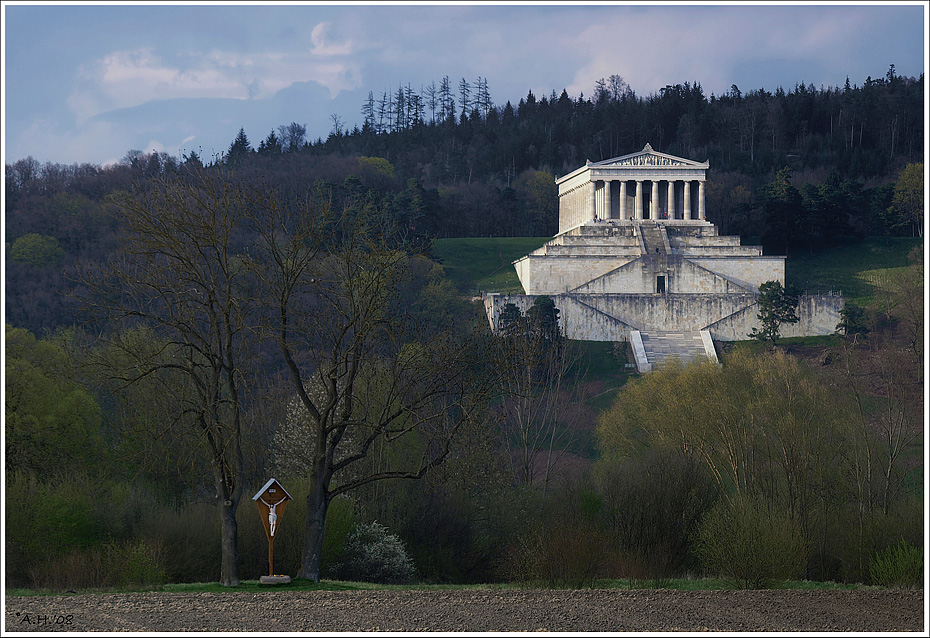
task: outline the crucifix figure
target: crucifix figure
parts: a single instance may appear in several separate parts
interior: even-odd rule
[[[268,518],[270,527],[270,534],[273,538],[275,534],[277,517],[276,510],[276,506],[285,500],[286,497],[282,497],[281,499],[273,504],[270,504],[263,499],[264,498],[259,498],[260,501],[269,507],[269,514]]]

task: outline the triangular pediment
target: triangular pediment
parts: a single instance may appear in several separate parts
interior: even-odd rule
[[[655,151],[648,142],[643,150],[635,153],[594,163],[590,163],[588,167],[638,167],[642,166],[653,167],[674,167],[707,168],[707,164]]]

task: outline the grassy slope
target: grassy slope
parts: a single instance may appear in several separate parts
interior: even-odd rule
[[[819,251],[813,255],[805,254],[790,255],[786,261],[786,281],[801,290],[813,291],[839,290],[850,300],[865,302],[874,294],[874,284],[880,282],[887,269],[906,267],[908,263],[908,255],[912,248],[921,245],[922,240],[918,238],[885,237],[874,237],[865,239],[840,247]]]
[[[512,262],[545,244],[550,238],[524,238],[474,238],[438,239],[433,242],[434,253],[443,265],[447,275],[462,291],[471,294],[482,292],[502,292],[523,293]]]

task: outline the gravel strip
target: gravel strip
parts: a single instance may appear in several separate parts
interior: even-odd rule
[[[25,597],[6,596],[5,631],[204,632],[417,632],[557,632],[688,631],[738,632],[922,632],[926,628],[923,590],[853,590],[678,591],[674,590],[460,590],[438,591],[302,591],[247,593],[147,593]]]

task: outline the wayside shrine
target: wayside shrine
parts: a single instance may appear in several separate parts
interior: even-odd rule
[[[718,236],[716,226],[705,219],[705,178],[710,165],[657,152],[648,144],[640,152],[586,165],[556,180],[559,196],[559,232],[551,241],[513,263],[526,295],[486,294],[483,301],[492,327],[496,329],[502,307],[512,302],[524,313],[540,295],[550,296],[558,309],[563,332],[569,339],[597,341],[630,341],[640,372],[669,355],[687,360],[701,355],[716,360],[713,341],[743,340],[759,324],[757,302],[761,283],[776,280],[785,285],[785,256],[763,256],[760,246],[741,246],[739,236]],[[797,312],[800,322],[781,326],[782,337],[833,334],[844,302],[841,295],[801,295]]]

